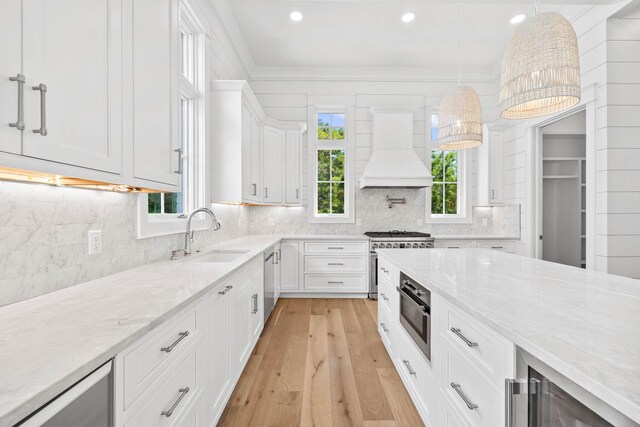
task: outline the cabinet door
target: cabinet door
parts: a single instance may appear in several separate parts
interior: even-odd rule
[[[180,142],[178,125],[180,114],[188,114],[188,107],[178,100],[177,83],[178,71],[177,67],[178,51],[177,45],[178,21],[178,0],[129,0],[133,11],[132,32],[132,48],[131,55],[133,79],[133,169],[134,177],[178,187],[180,180]]]
[[[283,242],[281,245],[280,272],[280,281],[281,283],[280,288],[283,290],[299,290],[300,288],[299,270],[300,258],[300,242]]]
[[[210,295],[210,346],[211,350],[208,359],[206,363],[210,370],[210,376],[209,393],[211,398],[207,400],[207,405],[213,405],[210,407],[206,407],[205,412],[212,415],[216,414],[222,410],[221,406],[225,404],[223,398],[230,383],[231,377],[230,362],[231,355],[229,350],[230,338],[230,322],[229,313],[230,291],[222,294],[225,290],[224,285],[220,290],[215,292]]]
[[[259,119],[255,115],[251,115],[250,142],[250,149],[248,154],[250,159],[249,172],[250,176],[249,183],[249,187],[250,200],[258,201],[262,201],[263,196],[262,189],[262,163],[263,149],[262,144],[263,136],[262,125]]]
[[[8,123],[18,123],[18,96],[19,82],[8,80],[15,77],[22,72],[21,59],[21,0],[3,0],[0,12],[0,34],[4,42],[0,44],[0,81],[0,151],[20,154],[22,133],[17,127],[10,127]],[[25,84],[24,90],[28,89]]]
[[[22,4],[23,30],[23,73],[28,81],[25,87],[25,118],[26,128],[23,134],[23,155],[107,172],[122,173],[122,41],[121,36],[122,2],[117,0],[24,0]]]
[[[263,165],[264,189],[264,203],[279,204],[283,202],[283,183],[284,179],[283,172],[283,131],[280,129],[264,125],[263,157],[264,159]]]
[[[261,130],[259,124],[245,103],[243,103],[241,111],[242,153],[242,185],[243,199],[250,201],[259,201],[259,184],[258,180],[259,166],[255,163],[259,163],[260,147],[259,141],[260,135],[257,133]]]
[[[301,204],[302,191],[301,190],[301,160],[300,156],[301,150],[301,132],[297,130],[287,130],[285,142],[285,204]]]
[[[491,132],[490,141],[490,192],[489,196],[491,204],[500,204],[504,203],[504,139],[502,132]]]
[[[234,377],[240,374],[243,366],[250,354],[252,339],[251,321],[252,301],[253,288],[246,283],[242,284],[235,281],[231,284],[235,287],[230,291],[232,306],[231,310],[232,322],[231,328],[232,334],[232,358]]]

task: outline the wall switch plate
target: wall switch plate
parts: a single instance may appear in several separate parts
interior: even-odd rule
[[[102,253],[102,245],[101,230],[89,230],[88,233],[88,251],[89,255],[98,254]]]
[[[488,226],[488,220],[487,218],[483,218],[482,221],[482,226],[484,227]]]
[[[423,220],[422,218],[418,218],[417,221],[417,226],[420,227],[423,225]]]

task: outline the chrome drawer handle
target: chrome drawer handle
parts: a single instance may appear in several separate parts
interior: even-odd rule
[[[472,342],[461,333],[461,329],[452,327],[450,330],[462,340],[470,347],[477,347],[479,344],[476,342]]]
[[[252,294],[252,302],[253,306],[252,310],[252,314],[254,314],[258,313],[258,294],[254,294],[253,296]]]
[[[179,332],[179,338],[175,341],[168,347],[165,347],[161,348],[162,353],[163,352],[170,353],[179,343],[189,335],[189,331]]]
[[[257,184],[253,183],[255,184],[252,184],[253,188],[253,192],[252,194],[253,196],[257,196]]]
[[[466,405],[470,410],[474,410],[478,408],[478,405],[471,402],[467,396],[462,392],[460,384],[457,384],[451,381],[450,385],[457,393],[464,402]]]
[[[264,192],[265,195],[263,196],[266,198],[268,198],[268,189],[269,188],[265,187]]]
[[[504,249],[504,247],[502,246],[492,246],[491,249]]]
[[[224,295],[230,291],[233,287],[234,286],[226,286],[224,290],[217,292],[221,295]]]
[[[182,160],[183,150],[182,148],[177,148],[179,149],[175,149],[174,152],[178,153],[178,170],[174,171],[174,173],[179,174],[183,174],[183,164]]]
[[[48,133],[46,125],[46,98],[47,88],[46,84],[41,83],[37,86],[32,86],[32,89],[36,91],[40,91],[40,110],[41,116],[40,120],[41,124],[39,129],[33,129],[33,133],[37,133],[43,136],[47,136]]]
[[[328,247],[329,250],[342,250],[345,248],[341,247]]]
[[[326,283],[331,284],[344,284],[344,282],[342,281],[329,281]]]
[[[384,332],[388,334],[389,332],[388,328],[386,328],[386,324],[384,323],[380,323],[380,325]]]
[[[171,417],[174,411],[180,403],[181,401],[186,395],[190,390],[190,387],[187,387],[179,389],[180,396],[178,398],[174,403],[169,410],[163,411],[161,413],[162,416]]]
[[[300,199],[299,198],[299,190],[300,189],[296,188],[296,200]]]
[[[329,266],[344,266],[344,263],[328,263]]]
[[[13,123],[9,123],[9,126],[17,129],[21,131],[25,129],[24,116],[24,85],[26,82],[26,78],[23,74],[19,73],[14,77],[10,77],[9,80],[14,81],[18,83],[18,102],[17,121]]]
[[[403,360],[403,362],[405,365],[410,375],[417,376],[416,372],[413,370],[411,366],[409,361],[407,360]]]
[[[384,299],[382,300],[389,301],[389,299],[384,293],[380,293],[380,296]]]

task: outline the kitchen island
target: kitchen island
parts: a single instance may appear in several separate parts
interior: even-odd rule
[[[450,360],[442,357],[444,367],[439,365],[438,353],[446,343],[439,335],[448,334],[455,316],[471,319],[491,338],[512,344],[512,350],[507,348],[506,362],[501,367],[507,376],[516,374],[516,350],[523,350],[622,415],[613,425],[633,425],[640,422],[640,329],[640,281],[485,249],[435,249],[426,251],[389,249],[379,251],[382,269],[395,271],[388,283],[397,287],[400,271],[421,284],[432,293],[431,314],[433,318],[431,368],[436,376],[449,369]],[[477,352],[477,342],[465,342],[451,334],[453,344]],[[453,307],[444,317],[444,305]],[[498,378],[492,383],[500,389]],[[486,356],[479,353],[478,360]]]

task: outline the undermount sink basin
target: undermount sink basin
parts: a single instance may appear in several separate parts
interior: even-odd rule
[[[215,251],[210,251],[205,254],[194,257],[191,261],[194,262],[199,262],[220,263],[231,262],[244,255],[248,253],[248,250],[230,250],[226,251],[222,250],[217,250]]]

